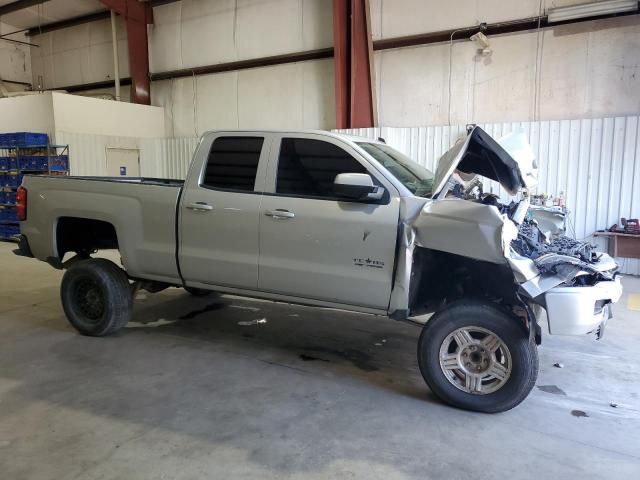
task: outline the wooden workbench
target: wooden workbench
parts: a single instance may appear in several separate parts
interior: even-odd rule
[[[614,257],[640,258],[640,235],[614,232],[595,232],[594,237],[604,237],[608,238],[608,254]]]

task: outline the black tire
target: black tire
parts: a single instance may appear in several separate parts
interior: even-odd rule
[[[184,287],[184,290],[190,294],[191,295],[197,297],[202,297],[207,296],[213,293],[213,291],[209,290],[196,288],[192,287]]]
[[[459,408],[486,413],[495,413],[510,410],[522,402],[528,395],[536,382],[539,366],[537,348],[534,342],[529,340],[529,335],[521,320],[502,310],[497,306],[490,303],[478,301],[457,301],[434,314],[423,328],[418,344],[418,361],[420,370],[425,381],[434,394],[444,402]],[[454,385],[446,376],[440,364],[440,349],[449,336],[458,329],[466,327],[478,327],[491,331],[500,338],[509,351],[512,366],[510,374],[497,390],[486,394],[470,393]]]
[[[114,333],[124,327],[128,322],[131,316],[133,305],[133,299],[132,290],[125,272],[111,261],[104,259],[89,259],[76,262],[65,272],[61,286],[61,297],[63,308],[68,319],[74,328],[81,334],[91,336],[104,336]]]

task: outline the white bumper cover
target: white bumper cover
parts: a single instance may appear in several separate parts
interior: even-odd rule
[[[547,310],[549,333],[559,335],[579,335],[593,332],[606,322],[610,317],[610,305],[605,306],[597,305],[601,301],[617,302],[622,293],[622,286],[618,277],[611,281],[602,281],[592,286],[576,287],[555,287],[544,294]]]

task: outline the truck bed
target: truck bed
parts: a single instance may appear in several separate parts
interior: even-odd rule
[[[180,282],[176,260],[176,212],[183,181],[179,180],[135,177],[49,176],[27,176],[23,180],[23,186],[27,191],[27,220],[21,223],[21,232],[28,237],[33,254],[38,258],[53,263],[63,261],[59,225],[63,225],[70,219],[82,219],[99,221],[113,226],[122,258],[123,265],[131,276],[167,282]],[[82,235],[81,231],[68,232],[64,235]],[[74,227],[77,231],[83,228]]]

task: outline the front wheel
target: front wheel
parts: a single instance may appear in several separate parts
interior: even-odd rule
[[[535,384],[538,372],[538,358],[536,346],[530,339],[520,320],[489,303],[470,301],[462,301],[453,303],[435,314],[423,328],[418,344],[418,362],[423,377],[434,394],[447,403],[460,408],[487,413],[495,413],[508,410],[516,406],[526,398]]]
[[[74,263],[64,274],[61,286],[61,298],[64,311],[69,321],[81,334],[91,336],[104,336],[115,332],[122,328],[128,323],[133,307],[132,291],[127,276],[124,271],[112,262],[105,259],[86,259]]]

